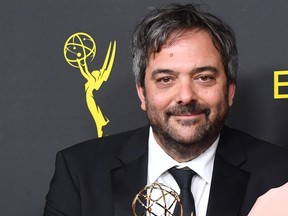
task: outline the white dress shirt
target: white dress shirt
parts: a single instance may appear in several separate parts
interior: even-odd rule
[[[148,177],[147,181],[148,185],[157,182],[161,183],[175,190],[179,195],[180,189],[177,183],[172,176],[167,170],[175,166],[180,167],[188,167],[193,170],[198,174],[192,178],[191,190],[194,197],[195,202],[196,216],[206,216],[206,214],[209,196],[211,184],[212,174],[215,155],[216,150],[219,140],[219,136],[216,140],[206,151],[196,158],[188,162],[182,163],[177,162],[172,158],[159,146],[154,137],[153,132],[150,126],[148,146]],[[156,215],[161,215],[160,208],[158,212]],[[153,209],[153,213],[157,212],[157,209]],[[167,202],[172,202],[172,200],[167,200]]]

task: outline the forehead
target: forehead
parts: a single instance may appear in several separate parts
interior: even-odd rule
[[[151,44],[149,49],[148,47],[148,60],[153,54],[161,52],[162,49],[171,46],[176,43],[180,40],[190,36],[191,35],[199,33],[204,33],[209,37],[205,37],[206,39],[211,41],[214,45],[215,47],[218,51],[220,50],[219,47],[216,42],[211,35],[206,29],[197,28],[193,29],[182,29],[176,30],[171,33],[165,39],[165,36],[160,40],[157,40],[157,39],[153,42]],[[164,37],[164,41],[161,40],[163,39]]]
[[[186,63],[190,61],[195,63],[217,63],[221,62],[222,65],[221,55],[218,48],[217,48],[210,35],[207,31],[203,30],[195,29],[197,30],[183,31],[174,33],[169,36],[166,41],[158,52],[151,53],[148,59],[148,65],[158,60],[158,62],[165,59],[174,63],[178,61],[182,62],[186,60]]]

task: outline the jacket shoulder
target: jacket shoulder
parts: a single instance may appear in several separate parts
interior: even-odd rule
[[[287,169],[288,163],[288,150],[284,148],[268,142],[257,138],[239,130],[224,127],[220,137],[219,148],[218,152],[220,152],[227,158],[232,161],[236,160],[237,157],[242,159],[237,161],[245,161],[242,167],[249,167],[248,169],[252,167],[259,170],[270,169],[283,170]]]
[[[250,151],[256,150],[259,154],[259,150],[265,152],[270,153],[270,154],[274,152],[283,152],[284,155],[288,155],[288,149],[282,147],[263,140],[255,137],[245,132],[225,126],[222,131],[221,135],[221,139],[222,139],[224,145],[235,145],[238,147],[242,148],[243,150]]]
[[[148,135],[149,127],[143,127],[132,130],[120,133],[99,138],[97,138],[85,141],[72,146],[62,150],[59,153],[63,154],[63,156],[72,159],[85,159],[85,160],[94,158],[93,160],[98,158],[103,160],[105,157],[105,161],[110,157],[114,157],[119,154],[124,147],[129,143],[133,136],[137,136],[140,134]]]

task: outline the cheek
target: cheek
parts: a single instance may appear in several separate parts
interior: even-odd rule
[[[198,98],[199,102],[202,102],[208,105],[211,109],[216,108],[217,108],[222,105],[226,101],[226,97],[225,92],[227,90],[223,91],[223,89],[208,89],[210,90],[205,90],[201,91],[201,94],[199,91]]]
[[[170,95],[164,94],[160,94],[159,92],[155,92],[152,94],[147,94],[146,100],[146,106],[153,107],[153,109],[163,110],[169,106],[173,100]],[[148,101],[148,105],[147,103]]]

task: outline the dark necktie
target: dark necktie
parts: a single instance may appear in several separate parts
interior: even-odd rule
[[[194,171],[188,168],[186,168],[178,169],[174,167],[169,170],[170,173],[176,181],[177,183],[180,188],[180,197],[182,202],[183,208],[183,216],[191,216],[192,211],[193,212],[193,216],[196,216],[195,209],[194,199],[191,190],[191,183],[193,176],[195,173]],[[174,215],[176,216],[180,216],[180,209],[178,205],[176,205],[176,207],[174,211]]]

